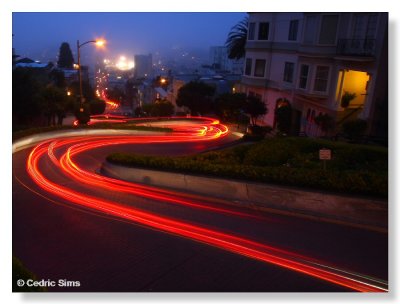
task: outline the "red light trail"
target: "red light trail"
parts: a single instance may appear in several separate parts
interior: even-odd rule
[[[44,190],[73,204],[137,223],[179,236],[187,238],[254,259],[282,267],[361,292],[382,292],[387,291],[387,284],[383,281],[333,267],[309,257],[270,246],[241,237],[153,213],[129,206],[76,191],[48,180],[40,169],[39,163],[47,158],[65,175],[72,179],[97,188],[127,193],[173,204],[236,216],[255,216],[221,207],[213,207],[173,192],[110,178],[87,171],[82,168],[74,161],[74,157],[83,152],[104,146],[127,144],[211,141],[227,135],[228,128],[214,119],[208,118],[196,118],[192,120],[182,119],[186,125],[178,125],[172,120],[162,122],[174,129],[173,133],[164,135],[134,136],[112,136],[76,137],[67,139],[49,140],[38,145],[31,151],[27,163],[27,171],[36,184]],[[57,157],[58,151],[64,151],[61,156]]]

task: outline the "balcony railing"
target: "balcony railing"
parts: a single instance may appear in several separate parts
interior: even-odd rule
[[[374,39],[339,39],[337,46],[337,54],[342,55],[365,56],[374,56],[375,54],[376,44],[376,40]]]

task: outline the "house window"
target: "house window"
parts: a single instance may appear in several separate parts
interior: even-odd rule
[[[252,59],[251,58],[247,58],[246,60],[245,71],[245,75],[246,75],[250,76],[251,74],[252,63]]]
[[[264,77],[266,62],[266,60],[262,59],[256,59],[255,62],[255,67],[254,76],[259,77]]]
[[[289,62],[285,62],[284,73],[283,81],[288,82],[292,83],[293,82],[294,64],[295,63]]]
[[[258,40],[268,40],[269,34],[269,23],[263,22],[262,21],[259,25]]]
[[[314,42],[315,33],[316,23],[316,16],[307,16],[306,18],[304,36],[304,43],[309,44],[313,44]]]
[[[254,40],[255,36],[255,24],[256,23],[253,22],[249,23],[248,34],[248,40]]]
[[[319,44],[326,44],[331,45],[336,43],[336,39],[338,23],[338,19],[339,19],[338,15],[323,15],[322,18],[320,34],[319,39]]]
[[[326,92],[327,88],[329,73],[329,67],[325,66],[317,66],[314,84],[314,91],[322,92]]]
[[[288,38],[289,41],[296,41],[297,39],[298,27],[299,21],[297,20],[291,20],[290,22]]]
[[[299,83],[299,88],[304,89],[308,88],[307,87],[307,83],[309,71],[309,67],[310,66],[302,64],[300,68]]]
[[[377,25],[377,14],[356,14],[354,18],[354,22],[352,38],[355,39],[374,39],[375,37]]]

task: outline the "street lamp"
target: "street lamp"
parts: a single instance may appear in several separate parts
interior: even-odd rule
[[[87,41],[81,44],[80,45],[79,40],[77,40],[77,46],[78,66],[78,74],[79,82],[80,102],[80,112],[82,112],[84,111],[83,106],[83,102],[84,102],[83,98],[82,81],[81,69],[80,56],[80,48],[85,45],[91,43],[95,43],[95,45],[100,47],[105,45],[105,40],[93,40]]]

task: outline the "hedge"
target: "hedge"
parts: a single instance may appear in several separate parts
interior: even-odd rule
[[[244,145],[229,149],[182,157],[164,157],[122,153],[115,153],[108,156],[107,161],[115,164],[133,167],[149,168],[168,171],[189,173],[236,179],[304,187],[350,194],[357,194],[388,197],[387,149],[379,147],[372,147],[300,138],[282,138],[280,139],[270,139],[250,145]],[[334,157],[332,161],[328,162],[327,170],[323,170],[321,163],[318,158],[318,152],[320,148],[332,148]]]

